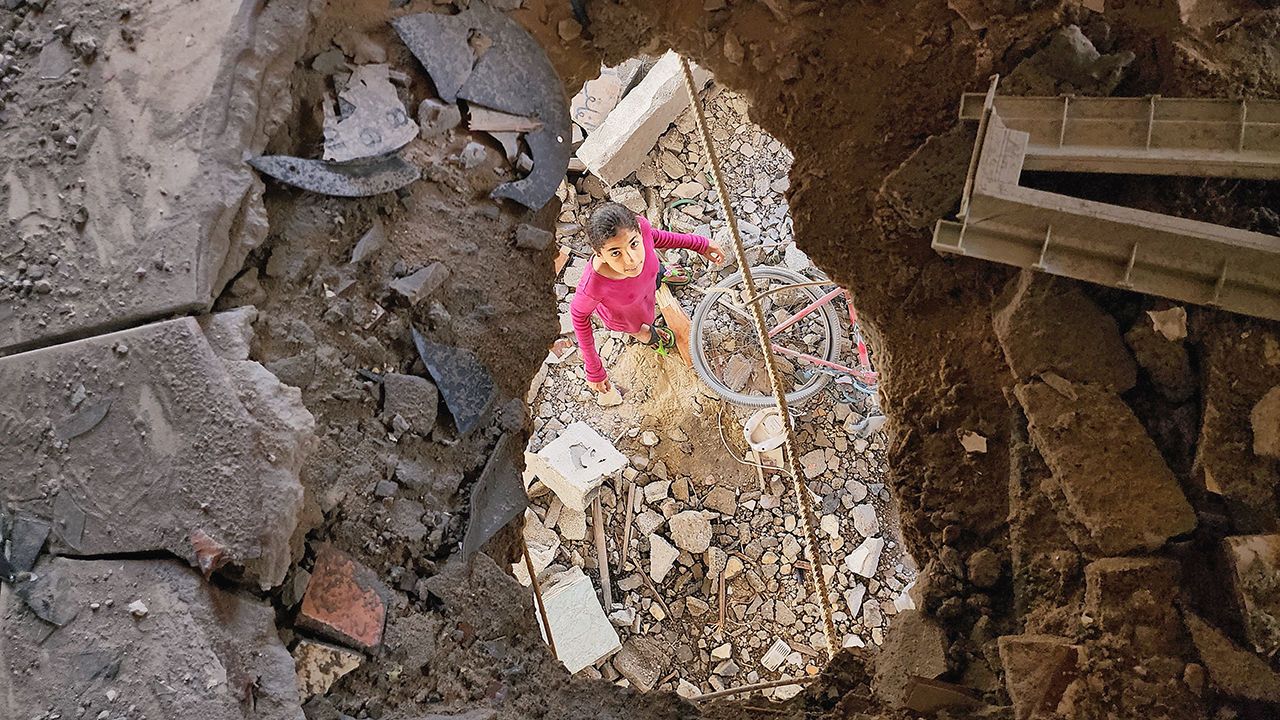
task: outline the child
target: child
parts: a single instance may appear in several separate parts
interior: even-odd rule
[[[595,209],[588,223],[588,239],[594,253],[579,283],[570,307],[570,314],[582,357],[588,385],[598,393],[609,393],[612,387],[595,348],[591,319],[592,313],[598,313],[606,328],[626,333],[651,346],[663,350],[676,347],[674,334],[667,328],[654,326],[657,287],[663,282],[673,286],[688,285],[689,277],[670,272],[660,262],[654,248],[680,248],[694,250],[716,264],[724,259],[723,251],[706,237],[654,230],[645,218],[636,216],[620,204],[608,202]]]

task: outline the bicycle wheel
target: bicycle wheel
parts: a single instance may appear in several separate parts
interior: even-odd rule
[[[745,309],[747,290],[740,272],[727,277],[712,288],[696,308],[691,323],[690,349],[694,367],[699,376],[716,394],[733,403],[751,407],[770,406],[774,402],[749,309]],[[838,350],[840,329],[838,317],[829,302],[773,337],[773,344],[832,362]],[[798,405],[820,392],[832,379],[824,372],[813,372],[814,366],[804,360],[775,353],[775,360],[789,405]],[[822,296],[817,287],[798,287],[778,291],[761,300],[767,322],[776,326]],[[809,282],[808,278],[789,270],[775,267],[752,268],[757,293]]]

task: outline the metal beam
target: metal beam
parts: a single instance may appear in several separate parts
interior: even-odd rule
[[[1141,98],[996,96],[993,109],[1010,128],[1029,133],[1025,170],[1280,179],[1280,101],[1149,97]],[[966,93],[961,100],[960,119],[980,120],[988,94]]]

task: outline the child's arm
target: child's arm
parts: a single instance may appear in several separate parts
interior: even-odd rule
[[[675,248],[692,250],[700,254],[705,254],[711,244],[709,239],[702,236],[691,234],[674,233],[653,228],[654,247],[660,249]]]
[[[575,295],[570,305],[570,315],[582,358],[586,377],[588,383],[600,383],[607,380],[607,374],[596,350],[591,318],[599,302],[579,290]]]

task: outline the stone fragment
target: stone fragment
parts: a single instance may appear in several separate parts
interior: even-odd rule
[[[0,717],[94,718],[105,712],[113,718],[175,718],[175,701],[180,701],[182,717],[238,719],[246,717],[244,697],[235,677],[253,678],[255,706],[251,716],[259,720],[299,720],[301,703],[292,660],[277,635],[274,608],[249,594],[228,592],[178,561],[125,559],[93,560],[43,557],[34,570],[41,580],[61,589],[59,602],[80,610],[74,620],[56,629],[16,602],[8,602],[0,614],[5,636],[4,661],[25,668],[24,673],[0,672]],[[123,599],[135,596],[150,608],[146,617],[138,621],[128,615]],[[153,683],[181,689],[182,697],[144,689]],[[92,604],[115,597],[115,606],[103,601],[99,610],[91,611]],[[116,704],[111,705],[110,692],[118,692]]]
[[[1191,366],[1188,351],[1181,340],[1171,341],[1155,328],[1146,315],[1140,317],[1123,337],[1132,351],[1137,363],[1145,372],[1158,392],[1173,403],[1187,401],[1196,392],[1197,380]]]
[[[670,667],[671,655],[662,645],[654,639],[642,636],[634,636],[624,642],[612,661],[614,666],[640,693],[646,693],[654,689]]]
[[[436,293],[450,277],[450,272],[446,266],[439,262],[434,262],[407,276],[395,279],[389,285],[390,289],[405,299],[411,306],[415,306]]]
[[[540,521],[533,509],[526,509],[524,515],[524,525],[523,534],[535,574],[540,574],[552,563],[560,546],[559,536]],[[526,586],[531,584],[527,567],[522,559],[512,564],[513,574],[520,583]]]
[[[43,548],[52,528],[50,522],[19,513],[12,521],[12,528],[9,535],[9,555],[8,560],[15,572],[29,572],[33,568],[38,557]]]
[[[259,315],[253,306],[243,306],[234,309],[202,316],[197,318],[206,339],[214,353],[225,360],[238,361],[249,361],[250,347],[254,334],[253,325]]]
[[[662,583],[668,573],[679,556],[679,551],[659,535],[652,533],[649,537],[650,549],[650,578],[656,583]]]
[[[1214,685],[1225,694],[1237,698],[1269,703],[1280,703],[1280,673],[1275,672],[1262,658],[1235,645],[1228,636],[1210,625],[1193,613],[1184,609],[1183,614],[1185,623],[1198,653]]]
[[[549,579],[543,589],[543,601],[559,658],[571,674],[610,656],[620,648],[619,638],[601,606],[591,579],[584,574],[581,568],[574,567]],[[541,615],[537,619],[541,627]]]
[[[581,541],[587,538],[587,528],[586,513],[575,508],[566,505],[559,516],[558,527],[561,535],[565,540],[574,541]]]
[[[623,85],[623,79],[616,68],[602,68],[600,75],[595,79],[587,81],[570,102],[570,116],[573,121],[589,134],[596,130],[618,103],[626,89]]]
[[[722,660],[729,659],[732,655],[733,648],[732,643],[725,642],[711,650],[711,658],[718,660]]]
[[[555,234],[528,224],[520,224],[516,229],[516,246],[521,249],[540,251],[547,249],[555,240]]]
[[[639,534],[647,536],[654,532],[665,522],[665,518],[660,514],[652,510],[647,509],[637,515],[634,521],[634,525]]]
[[[884,539],[877,537],[869,537],[864,540],[853,552],[846,556],[845,563],[851,572],[866,578],[871,578],[875,576],[885,543]]]
[[[330,545],[324,543],[316,550],[316,559],[298,616],[298,625],[338,642],[371,652],[381,645],[386,613],[384,598],[390,594],[373,571],[355,561],[345,553]]]
[[[737,511],[737,499],[733,490],[724,486],[716,486],[707,493],[703,501],[703,508],[718,512],[727,517],[733,518]]]
[[[991,588],[999,581],[1002,571],[1002,562],[999,555],[989,548],[982,548],[971,555],[967,561],[968,578],[978,588]]]
[[[1084,612],[1101,632],[1129,638],[1134,651],[1142,655],[1177,656],[1184,636],[1177,610],[1173,603],[1178,596],[1179,567],[1176,561],[1166,558],[1138,557],[1119,557],[1096,560],[1085,566],[1085,583]]]
[[[963,686],[938,680],[932,680],[913,676],[909,680],[903,707],[913,712],[932,716],[943,710],[947,710],[954,714],[956,711],[973,710],[983,706],[981,700],[974,696],[971,690]]]
[[[461,121],[461,112],[457,105],[447,103],[434,98],[426,98],[419,104],[418,112],[419,136],[424,139],[428,139],[441,136],[460,125]]]
[[[239,565],[264,591],[282,582],[292,561],[289,543],[302,508],[302,487],[297,478],[313,435],[314,419],[302,404],[300,391],[284,386],[257,362],[227,360],[217,356],[194,318],[180,318],[0,358],[0,385],[23,390],[0,395],[0,417],[23,418],[0,437],[0,477],[4,477],[12,508],[50,523],[49,551],[87,556],[163,552],[197,563],[193,538],[197,530],[219,547],[224,562]],[[102,413],[72,433],[65,430],[84,416],[86,406],[102,408]],[[75,408],[68,402],[66,389],[84,385],[88,397]],[[50,477],[78,478],[60,483],[58,492],[47,492]]]
[[[411,430],[418,435],[428,436],[435,427],[436,423],[439,394],[434,384],[429,380],[418,376],[389,373],[383,376],[384,412],[388,417],[400,416],[407,421]]]
[[[947,671],[946,654],[948,644],[945,632],[936,622],[919,611],[909,610],[899,615],[890,629],[884,646],[875,663],[876,668],[873,689],[879,698],[893,707],[904,707],[908,692],[912,676],[928,679],[935,679]]]
[[[704,512],[688,510],[678,513],[669,520],[669,526],[675,545],[681,549],[696,555],[705,552],[710,545],[712,537],[712,529],[710,521]]]
[[[11,290],[0,290],[0,352],[100,333],[107,328],[130,327],[157,318],[205,311],[244,267],[247,255],[267,237],[267,217],[262,201],[263,185],[243,158],[258,155],[287,117],[279,110],[293,102],[289,76],[302,56],[311,16],[298,0],[271,4],[249,14],[239,5],[161,0],[131,9],[127,33],[99,31],[102,45],[85,77],[130,78],[130,92],[106,92],[93,99],[91,111],[61,113],[59,123],[81,138],[78,151],[57,153],[52,139],[38,166],[32,162],[31,142],[10,126],[0,139],[0,181],[6,188],[5,273],[11,273],[20,252],[44,258],[35,248],[35,236],[62,238],[40,246],[58,250],[57,272],[41,279],[53,291],[19,297]],[[54,102],[53,88],[40,88],[33,56],[23,58],[24,75],[10,75],[5,86],[10,108],[32,91]],[[61,62],[92,47],[88,24],[82,21],[72,34],[72,48],[56,37],[43,44],[41,60]],[[80,13],[101,9],[89,0],[60,4],[59,16],[74,25]],[[1,64],[8,66],[30,52],[9,48]],[[175,32],[182,32],[188,43],[174,52]],[[24,31],[33,41],[47,29]],[[184,78],[180,92],[174,90],[176,77]]]
[[[621,204],[632,212],[638,215],[645,214],[647,210],[647,202],[639,189],[631,186],[619,186],[609,190],[609,196],[612,201]]]
[[[849,617],[854,620],[860,615],[867,589],[866,586],[860,583],[855,583],[853,587],[845,591],[844,596],[848,610]]]
[[[857,533],[865,538],[876,536],[880,531],[880,525],[874,505],[869,504],[857,505],[852,511],[851,514],[854,526]]]
[[[1240,536],[1227,537],[1224,541],[1226,555],[1231,567],[1232,584],[1243,615],[1246,637],[1257,652],[1270,657],[1280,651],[1280,534]]]
[[[1159,311],[1147,311],[1146,315],[1150,318],[1154,330],[1171,342],[1179,342],[1187,337],[1187,316],[1185,308],[1179,306]]]
[[[314,696],[326,694],[330,688],[338,679],[359,667],[362,661],[362,655],[345,648],[302,638],[292,652],[296,670],[298,690],[304,700]]]
[[[1042,373],[1052,371],[1073,382],[1094,384],[1119,392],[1132,388],[1136,381],[1136,366],[1123,341],[1113,318],[1100,310],[1072,280],[1024,270],[1011,281],[996,301],[993,310],[993,325],[1010,367],[1020,381],[1025,382]]]
[[[633,172],[642,162],[662,134],[689,104],[679,57],[669,50],[649,71],[639,85],[626,94],[613,110],[577,150],[577,155],[591,171],[608,185],[615,184]],[[695,83],[701,88],[710,80],[709,72],[694,66]]]
[[[820,530],[829,537],[835,538],[840,536],[840,518],[836,515],[823,515],[820,521]]]
[[[1177,481],[1138,419],[1121,399],[1108,390],[1078,384],[1071,386],[1078,399],[1073,401],[1044,383],[1035,382],[1016,387],[1015,393],[1027,414],[1031,438],[1062,489],[1071,513],[1087,530],[1091,539],[1105,556],[1156,549],[1170,538],[1194,529],[1197,520]]]
[[[1253,452],[1259,456],[1280,459],[1280,385],[1269,390],[1253,407],[1250,414],[1250,421],[1253,434]]]
[[[960,441],[966,453],[975,454],[983,454],[987,452],[987,441],[986,437],[970,431],[961,436]]]
[[[1016,720],[1025,720],[1053,715],[1068,685],[1078,676],[1081,657],[1080,648],[1065,638],[1045,635],[1010,635],[999,637],[998,644],[1000,660],[1003,667],[1006,690],[1012,702]]]
[[[672,195],[677,198],[686,199],[698,198],[705,192],[705,188],[698,182],[689,181],[681,183],[672,191]]]
[[[559,497],[566,506],[584,512],[606,478],[622,470],[628,463],[627,458],[606,439],[584,422],[578,421],[566,427],[557,438],[536,453],[525,452],[526,465],[530,473],[536,476]]]
[[[814,479],[822,475],[826,470],[826,457],[824,449],[818,448],[806,453],[800,457],[801,468],[807,479]]]
[[[652,481],[643,487],[644,501],[651,505],[660,502],[668,497],[670,482],[664,481]]]

